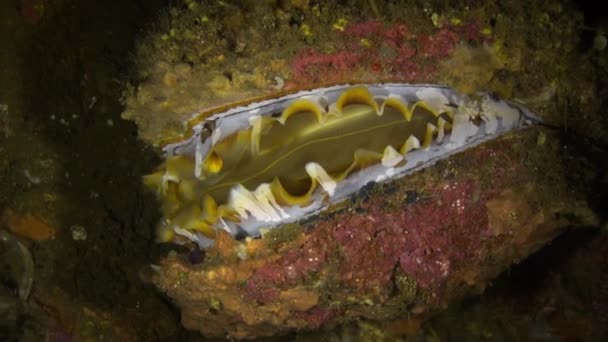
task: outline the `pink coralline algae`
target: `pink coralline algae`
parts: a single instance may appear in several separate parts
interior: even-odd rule
[[[440,59],[448,57],[460,41],[481,42],[486,39],[480,32],[480,26],[475,23],[460,25],[445,25],[432,34],[415,34],[403,23],[387,24],[376,21],[366,21],[352,24],[346,27],[337,40],[334,53],[326,53],[316,49],[302,50],[292,62],[293,84],[328,83],[351,81],[355,78],[362,80],[372,78],[376,79],[397,80],[408,82],[421,82],[430,81],[435,76],[437,63]]]
[[[372,292],[384,288],[391,280],[397,265],[422,288],[434,296],[440,293],[454,264],[471,259],[478,248],[479,239],[487,228],[488,221],[483,198],[475,198],[475,182],[464,179],[448,181],[407,205],[407,209],[391,213],[386,213],[378,203],[363,203],[360,208],[361,213],[350,216],[338,224],[322,221],[309,236],[309,240],[302,246],[288,252],[278,260],[259,268],[246,284],[245,293],[249,297],[265,304],[277,299],[281,289],[297,283],[326,267],[331,250],[337,264],[336,276],[341,285],[359,292]],[[330,238],[319,236],[329,234]]]
[[[479,239],[472,238],[458,239],[452,232],[457,231],[461,234],[469,236],[481,236],[488,226],[486,210],[483,199],[475,199],[473,195],[475,191],[475,185],[472,181],[461,180],[445,183],[431,195],[442,199],[438,201],[422,201],[412,206],[404,212],[402,224],[404,228],[404,237],[399,262],[401,269],[417,281],[420,287],[434,291],[441,291],[445,281],[453,265],[468,260],[473,260],[479,246]]]
[[[314,308],[304,312],[298,312],[294,313],[294,317],[302,319],[308,323],[311,328],[316,329],[320,327],[325,323],[329,321],[336,316],[337,312],[335,309],[318,307]]]
[[[367,212],[356,217],[348,224],[341,225],[333,229],[333,234],[343,257],[339,271],[342,284],[367,291],[385,286],[390,281],[396,264],[422,288],[434,295],[442,290],[446,279],[454,264],[470,259],[477,249],[479,244],[478,236],[487,229],[487,217],[483,199],[474,199],[475,185],[473,181],[462,179],[458,181],[449,181],[437,188],[431,190],[413,203],[406,205],[406,209],[395,213],[386,213],[381,210],[382,206],[362,206]],[[372,262],[367,256],[375,252],[376,255]],[[419,197],[412,192],[411,197]]]
[[[257,270],[248,281],[245,288],[245,294],[248,298],[257,300],[262,303],[267,303],[277,298],[280,288],[295,284],[300,281],[308,275],[320,270],[323,265],[327,262],[328,256],[328,247],[325,243],[318,241],[313,237],[306,242],[302,247],[287,252],[283,257],[276,261],[266,265]]]
[[[338,81],[344,72],[355,67],[360,61],[362,57],[356,53],[342,52],[331,54],[325,54],[318,52],[314,49],[310,49],[303,52],[293,63],[293,72],[297,79],[301,79],[308,78],[307,75],[324,75],[323,82],[327,82]]]

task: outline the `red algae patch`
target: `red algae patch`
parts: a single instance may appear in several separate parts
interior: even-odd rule
[[[327,263],[328,259],[328,250],[332,247],[314,236],[309,236],[306,242],[299,248],[289,250],[285,255],[274,262],[263,266],[255,271],[252,277],[248,280],[244,289],[245,297],[256,300],[262,303],[267,303],[278,298],[280,290],[283,287],[295,284],[302,281],[306,276],[311,275],[319,271],[323,265]]]
[[[374,80],[398,80],[404,82],[429,82],[437,78],[437,66],[441,60],[449,56],[460,42],[482,43],[488,39],[480,33],[480,26],[475,23],[460,25],[448,25],[431,33],[417,33],[402,22],[389,24],[377,21],[363,21],[350,24],[342,31],[336,34],[334,43],[336,50],[330,53],[324,52],[319,48],[301,49],[292,62],[292,77],[289,86],[343,82],[355,80],[359,81]]]
[[[487,211],[483,200],[474,198],[474,181],[461,180],[448,182],[428,192],[428,198],[409,205],[403,210],[388,214],[380,203],[373,200],[359,207],[363,213],[345,216],[338,221],[333,220],[321,222],[309,236],[308,240],[302,247],[290,250],[277,262],[259,268],[247,283],[246,292],[250,298],[265,302],[277,298],[280,288],[296,283],[320,270],[328,261],[327,254],[333,255],[332,262],[336,264],[336,279],[340,285],[359,293],[371,293],[382,294],[380,290],[390,283],[397,265],[417,282],[420,287],[431,292],[433,296],[444,288],[446,279],[452,267],[473,257],[488,226]]]
[[[446,279],[452,268],[468,260],[473,260],[481,244],[480,239],[488,225],[486,210],[483,204],[485,199],[476,199],[474,196],[476,184],[473,180],[462,179],[447,182],[429,192],[429,196],[435,200],[424,200],[409,206],[407,210],[401,211],[400,216],[401,223],[399,227],[392,227],[397,241],[394,248],[398,251],[402,251],[399,256],[399,264],[401,269],[415,279],[421,288],[432,291],[433,296],[444,288]]]
[[[427,194],[428,199],[422,199],[395,213],[387,213],[379,203],[371,201],[361,206],[362,213],[344,217],[339,221],[321,222],[309,236],[308,241],[299,248],[288,251],[282,258],[257,270],[247,284],[245,290],[248,297],[265,303],[278,298],[281,287],[292,285],[317,272],[327,263],[329,251],[335,251],[332,262],[337,263],[336,276],[341,286],[351,289],[359,293],[378,293],[391,281],[394,270],[397,265],[418,283],[420,287],[431,292],[433,296],[443,289],[452,266],[473,258],[480,244],[480,239],[488,227],[487,210],[482,199],[474,199],[475,187],[473,180],[448,181]]]

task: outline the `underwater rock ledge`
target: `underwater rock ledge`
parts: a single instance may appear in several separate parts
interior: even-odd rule
[[[259,239],[235,240],[222,230],[201,264],[191,264],[186,256],[173,253],[162,261],[152,281],[181,308],[183,325],[188,329],[197,330],[207,336],[224,336],[244,338],[282,334],[298,330],[312,330],[360,319],[374,320],[387,323],[405,317],[422,319],[444,308],[451,302],[483,291],[490,281],[502,272],[540,248],[568,227],[597,224],[597,219],[585,203],[583,194],[568,186],[563,167],[561,146],[554,132],[538,126],[508,134],[458,154],[411,175],[382,184],[370,183],[348,201],[334,205],[319,216],[273,230]]]

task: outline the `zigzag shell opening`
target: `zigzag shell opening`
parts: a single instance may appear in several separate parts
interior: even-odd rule
[[[389,85],[346,86],[327,88],[295,94],[234,109],[211,118],[196,127],[193,136],[184,142],[167,146],[167,159],[156,173],[144,177],[144,183],[158,192],[161,200],[163,219],[158,228],[158,241],[194,241],[204,248],[211,244],[217,229],[225,229],[236,237],[259,235],[261,229],[296,220],[322,209],[327,203],[344,199],[371,181],[381,181],[400,176],[429,165],[434,161],[524,125],[534,116],[524,109],[486,96],[472,100],[446,87],[389,84]],[[215,126],[205,139],[203,131],[209,126]]]

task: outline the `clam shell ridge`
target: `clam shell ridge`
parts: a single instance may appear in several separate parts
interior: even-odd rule
[[[436,161],[510,131],[526,127],[540,120],[525,108],[484,94],[468,97],[449,87],[430,85],[388,84],[368,84],[364,85],[345,85],[309,90],[230,109],[212,116],[194,125],[191,138],[165,146],[165,161],[154,173],[144,177],[144,183],[159,194],[163,218],[157,229],[157,241],[194,242],[203,248],[210,246],[218,229],[224,229],[235,237],[256,236],[264,229],[295,221],[320,211],[329,204],[345,199],[369,182],[384,182],[431,165]]]

